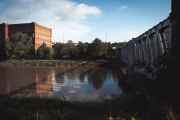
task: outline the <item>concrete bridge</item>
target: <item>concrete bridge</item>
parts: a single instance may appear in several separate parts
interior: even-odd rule
[[[119,51],[119,58],[126,63],[127,63],[127,69],[131,69],[133,64],[134,64],[134,61],[139,60],[144,61],[147,63],[151,63],[157,57],[161,55],[165,52],[166,52],[167,48],[171,48],[171,24],[169,16],[168,18],[156,25],[147,31],[140,35],[136,38],[132,38],[132,40],[129,40]]]
[[[174,48],[177,50],[179,49],[180,43],[180,0],[171,0],[171,13],[170,13],[168,18],[156,25],[139,36],[138,37],[128,41],[126,45],[125,44],[122,48],[118,50],[119,56],[120,59],[126,63],[127,63],[127,69],[131,69],[133,64],[134,64],[135,60],[139,60],[144,61],[147,63],[151,63],[156,57],[162,55],[165,51],[166,53],[166,48]]]

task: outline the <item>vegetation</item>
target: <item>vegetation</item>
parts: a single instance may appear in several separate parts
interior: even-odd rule
[[[24,97],[11,97],[8,95],[0,95],[0,119],[3,120],[11,120],[9,119],[18,120],[29,120],[33,119],[46,120],[104,120],[110,117],[110,116],[117,119],[114,120],[123,120],[123,118],[129,119],[134,119],[139,118],[137,114],[135,113],[129,114],[127,113],[131,113],[127,108],[132,101],[132,96],[127,95],[119,96],[108,96],[104,99],[100,101],[88,102],[83,101],[81,102],[70,102],[50,97],[40,97],[39,95]]]
[[[180,54],[176,48],[171,49],[173,50],[169,49],[165,50],[165,53],[161,56],[157,57],[151,64],[148,64],[144,61],[136,61],[136,64],[134,65],[134,69],[144,68],[144,73],[138,73],[136,72],[131,75],[133,76],[123,76],[123,79],[129,81],[125,81],[127,89],[132,91],[129,93],[137,95],[133,105],[131,105],[131,109],[139,114],[146,116],[147,116],[148,119],[157,119],[162,120],[160,119],[175,120],[180,119],[180,102],[179,104],[180,98],[176,96],[180,96],[180,80],[179,82],[180,74]]]
[[[52,59],[53,56],[52,55],[51,49],[48,47],[47,48],[45,43],[43,43],[37,50],[37,51],[36,55],[38,59]]]
[[[117,120],[129,119],[134,120],[150,120],[154,119],[163,120],[175,120],[180,119],[180,102],[179,104],[180,98],[178,97],[180,94],[180,80],[179,82],[180,74],[180,54],[177,47],[172,49],[166,49],[164,55],[157,57],[150,65],[143,61],[136,61],[136,64],[134,65],[134,69],[138,69],[143,68],[145,72],[141,73],[134,72],[131,76],[126,75],[122,77],[120,82],[128,91],[128,95],[115,96],[111,96],[101,101],[97,102],[70,102],[64,101],[54,98],[43,98],[36,96],[18,98],[20,97],[11,97],[7,95],[0,95],[0,111],[2,111],[0,114],[0,119],[4,120],[8,119],[21,120],[35,119],[38,118],[42,120],[44,119],[65,120],[77,119],[82,120],[87,119],[91,120],[93,119],[97,120],[106,119],[111,116]],[[76,47],[70,39],[66,44],[58,43],[53,46],[54,50],[54,58],[57,59],[69,58],[92,59],[116,59],[117,55],[117,49],[113,49],[111,43],[103,42],[97,38],[91,42],[93,43],[85,43],[79,42]],[[27,59],[31,51],[32,45],[31,38],[29,38],[25,35],[20,33],[15,34],[17,35],[12,35],[6,42],[5,51],[6,49],[6,54],[9,59]],[[36,55],[38,59],[51,59],[52,57],[51,50],[44,44],[38,48]]]
[[[117,48],[126,43],[115,43],[111,44],[110,42],[103,42],[98,38],[97,38],[90,43],[85,43],[79,42],[76,44],[74,44],[72,40],[68,40],[67,43],[58,43],[53,45],[53,52],[49,47],[48,48],[44,42],[35,52],[33,49],[33,42],[31,37],[29,37],[25,34],[18,32],[18,33],[11,36],[6,40],[5,47],[5,51],[6,59],[18,59],[16,60],[23,59],[54,59],[100,59],[113,60],[117,59]],[[35,55],[33,54],[36,53]]]
[[[31,48],[33,47],[32,38],[27,36],[26,34],[23,34],[19,32],[18,33],[11,36],[6,40],[5,47],[5,52],[8,59],[27,59],[29,54],[31,53],[33,49]]]
[[[78,42],[78,44],[76,45],[73,44],[72,40],[69,40],[66,44],[58,43],[54,45],[53,44],[54,52],[54,58],[57,59],[61,59],[65,57],[67,58],[74,59],[104,59],[113,60],[117,59],[117,47],[115,47],[113,48],[111,43],[103,42],[98,38],[96,38],[96,39],[91,42],[93,43],[86,43]],[[120,44],[123,45],[124,43]]]

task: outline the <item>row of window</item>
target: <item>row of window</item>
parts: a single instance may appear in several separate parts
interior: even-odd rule
[[[38,28],[37,31],[38,33],[49,34],[50,34],[51,31],[48,29],[42,29]]]
[[[9,32],[16,32],[14,33],[21,32],[33,32],[29,30],[9,30]]]
[[[46,34],[38,33],[38,36],[49,37],[50,37],[50,34]]]

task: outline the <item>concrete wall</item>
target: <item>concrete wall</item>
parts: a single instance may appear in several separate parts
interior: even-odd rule
[[[131,69],[133,65],[136,60],[145,61],[146,63],[150,63],[154,61],[155,58],[161,55],[166,52],[167,48],[171,48],[171,27],[170,18],[168,18],[166,19],[155,26],[139,36],[138,37],[128,41],[121,49],[121,60],[122,60],[127,63],[127,68],[130,69]]]
[[[130,40],[121,50],[122,60],[126,62],[128,64],[128,68],[130,68],[133,60],[143,60],[147,62],[147,63],[151,63],[157,56],[161,55],[166,52],[166,48],[170,48],[172,47],[176,49],[179,49],[180,43],[180,1],[178,0],[170,0],[172,1],[171,12],[168,18],[158,24],[144,33],[138,37],[133,39],[132,41]],[[132,49],[134,50],[134,54],[132,56]],[[131,44],[133,43],[134,45]]]
[[[121,52],[120,50],[121,54],[120,55],[122,56],[120,57],[122,61],[124,61],[126,64],[128,61],[128,51],[127,42],[125,45],[121,47]]]

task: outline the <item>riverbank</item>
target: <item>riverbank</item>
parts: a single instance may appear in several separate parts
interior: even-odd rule
[[[93,67],[91,66],[104,67],[115,67],[113,68],[119,67],[119,61],[115,61],[101,60],[9,60],[5,61],[2,61],[0,62],[0,66],[49,66],[62,67],[66,67],[83,66],[89,66]]]
[[[116,96],[108,96],[100,101],[88,102],[84,101],[78,102],[70,102],[58,99],[57,98],[47,97],[32,96],[26,97],[12,97],[8,95],[4,95],[0,94],[0,119],[3,120],[28,120],[32,119],[49,120],[107,120],[110,116],[116,120],[129,119],[137,118],[136,116],[130,115],[131,111],[127,111],[127,106],[130,102],[130,100],[132,100],[131,96],[126,95],[120,96],[114,95]]]

